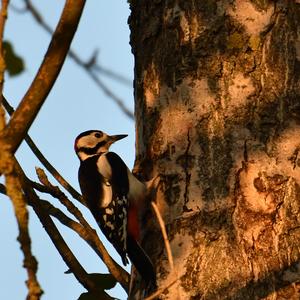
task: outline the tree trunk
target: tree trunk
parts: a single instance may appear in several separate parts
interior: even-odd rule
[[[178,281],[159,296],[166,299],[300,299],[300,252],[300,153],[300,6],[299,1],[249,1],[245,0],[225,1],[198,1],[174,0],[164,1],[132,0],[130,21],[132,49],[135,57],[135,93],[137,140],[137,161],[144,177],[148,179],[156,174],[160,174],[160,182],[155,198],[165,222],[171,246],[175,268],[174,272],[170,272],[164,244],[157,221],[153,215],[149,219],[144,239],[146,249],[156,265],[159,286],[163,286],[177,275]]]

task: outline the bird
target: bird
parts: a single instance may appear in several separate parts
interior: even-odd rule
[[[99,130],[89,130],[83,132],[76,137],[74,147],[76,153],[80,161],[80,166],[78,172],[78,178],[80,187],[84,201],[92,214],[103,233],[108,240],[114,247],[120,256],[125,267],[129,263],[128,257],[146,284],[155,284],[156,280],[156,276],[152,262],[140,244],[140,228],[139,215],[143,208],[147,191],[147,185],[136,178],[131,172],[119,155],[113,152],[109,151],[111,145],[128,136],[125,134],[109,135]]]

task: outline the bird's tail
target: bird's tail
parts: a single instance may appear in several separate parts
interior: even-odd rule
[[[132,263],[135,267],[147,285],[151,283],[151,285],[156,286],[156,275],[153,264],[152,263],[149,257],[142,248],[137,241],[132,238],[133,237],[128,236],[127,245],[127,249],[128,255]]]

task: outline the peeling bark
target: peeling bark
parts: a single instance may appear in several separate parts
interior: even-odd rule
[[[174,264],[180,280],[161,295],[161,299],[300,299],[299,285],[300,277],[300,162],[298,153],[300,148],[300,4],[296,1],[190,1],[180,0],[160,1],[132,0],[130,20],[132,50],[135,57],[135,97],[137,129],[137,162],[144,178],[149,179],[156,174],[160,175],[160,184],[156,192],[155,199],[166,224],[173,254]],[[159,228],[153,218],[147,224],[144,242],[146,249],[156,265],[160,287],[165,285],[171,277]]]

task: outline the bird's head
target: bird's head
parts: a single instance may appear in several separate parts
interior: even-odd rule
[[[75,140],[74,147],[76,153],[80,160],[83,161],[88,158],[95,155],[107,152],[112,144],[117,141],[128,136],[126,135],[113,135],[111,136],[99,130],[91,130],[80,133]]]

